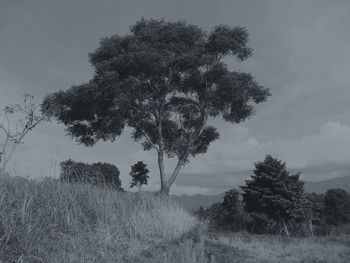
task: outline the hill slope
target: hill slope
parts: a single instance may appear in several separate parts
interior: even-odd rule
[[[71,185],[48,179],[40,182],[18,177],[2,176],[0,180],[0,262],[25,262],[29,263],[40,262],[62,263],[79,262],[102,262],[106,263],[125,262],[160,243],[166,243],[178,238],[185,234],[197,224],[196,220],[183,209],[170,199],[150,194],[138,194],[126,193],[80,184]]]

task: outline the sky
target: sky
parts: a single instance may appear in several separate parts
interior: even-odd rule
[[[31,93],[39,105],[44,95],[90,80],[94,73],[88,61],[88,53],[96,49],[101,38],[115,34],[124,35],[134,23],[143,17],[174,21],[183,20],[209,31],[219,24],[246,27],[250,35],[249,46],[253,48],[253,56],[241,64],[234,60],[227,60],[231,69],[252,73],[261,85],[269,88],[272,94],[268,101],[256,107],[256,114],[245,122],[234,125],[218,120],[214,121],[221,134],[220,140],[213,143],[206,154],[195,158],[183,169],[172,190],[172,194],[216,194],[241,184],[251,176],[254,162],[261,161],[268,153],[284,161],[292,172],[301,172],[301,179],[308,181],[318,181],[343,176],[350,176],[350,107],[348,101],[350,97],[350,36],[348,27],[350,23],[350,0],[294,0],[216,0],[125,0],[0,0],[0,109],[8,104],[19,103],[23,93]],[[120,169],[123,187],[128,190],[130,182],[129,173],[131,165],[140,160],[148,164],[151,171],[150,183],[144,190],[159,190],[159,179],[155,152],[143,152],[141,145],[132,141],[128,130],[114,142],[101,142],[91,148],[80,145],[65,134],[64,127],[53,121],[37,128],[25,138],[25,143],[19,146],[8,168],[11,174],[40,178],[47,176],[59,177],[59,161],[70,159],[91,163],[98,161],[114,163]],[[166,173],[170,173],[174,165],[174,160],[166,161]]]

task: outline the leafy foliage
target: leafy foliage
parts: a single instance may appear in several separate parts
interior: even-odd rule
[[[242,203],[240,199],[240,195],[238,191],[235,189],[226,192],[223,201],[221,205],[222,217],[222,223],[224,226],[228,226],[231,230],[236,231],[242,230],[244,227],[245,215],[243,209]]]
[[[209,222],[209,226],[222,230],[228,230],[237,232],[245,229],[245,224],[247,219],[247,215],[243,209],[242,201],[240,199],[240,194],[237,189],[233,189],[226,192],[222,203],[213,203],[210,207],[206,209],[202,207],[197,211],[197,216],[202,220],[206,220]]]
[[[341,224],[348,223],[350,222],[350,197],[348,193],[343,189],[339,188],[334,188],[336,189],[331,189],[327,190],[327,191],[324,198],[325,202],[325,211],[327,222],[332,225],[337,225]]]
[[[120,173],[118,168],[114,165],[108,163],[104,163],[98,162],[99,163],[88,164],[81,162],[76,162],[70,159],[61,163],[61,173],[60,177],[62,181],[72,183],[90,183],[97,186],[105,186],[109,187],[113,189],[122,190],[121,186],[121,182],[119,178]]]
[[[130,175],[132,177],[132,181],[130,185],[131,188],[135,186],[137,186],[141,187],[143,185],[147,185],[149,176],[148,177],[149,169],[146,167],[148,166],[141,161],[140,161],[133,165],[132,164]]]

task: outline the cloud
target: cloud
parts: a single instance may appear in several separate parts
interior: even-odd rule
[[[241,143],[223,136],[221,141],[214,143],[206,155],[193,160],[184,170],[184,175],[179,179],[180,184],[189,185],[196,185],[217,188],[222,188],[226,185],[235,185],[238,183],[243,183],[252,173],[254,162],[263,160],[266,155],[270,154],[286,162],[287,168],[294,172],[301,171],[303,180],[314,181],[345,175],[350,175],[350,165],[348,164],[350,153],[350,127],[337,122],[326,122],[315,133],[296,139],[277,140],[264,142],[260,142],[254,138],[249,136],[249,131],[246,131],[246,137]]]

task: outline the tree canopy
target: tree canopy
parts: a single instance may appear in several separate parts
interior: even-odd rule
[[[64,182],[75,183],[89,183],[98,186],[105,186],[117,190],[122,190],[121,185],[121,181],[119,177],[120,173],[119,169],[115,165],[107,163],[101,163],[101,162],[90,164],[85,163],[81,162],[76,162],[70,159],[60,163],[61,169],[60,179]]]
[[[226,57],[234,57],[238,62],[247,59],[252,53],[252,49],[247,46],[248,32],[244,27],[217,26],[209,33],[196,26],[181,22],[167,22],[163,20],[150,20],[142,19],[130,28],[130,33],[123,36],[115,35],[102,39],[97,49],[88,55],[95,72],[93,78],[86,83],[76,85],[65,91],[60,91],[47,95],[42,104],[42,111],[65,125],[67,132],[79,142],[92,147],[98,140],[113,141],[121,134],[126,126],[133,129],[132,138],[136,141],[141,141],[145,150],[153,149],[157,152],[161,184],[161,191],[168,193],[180,170],[192,157],[206,152],[211,142],[219,138],[219,133],[215,127],[207,124],[209,118],[219,117],[231,123],[239,123],[254,114],[254,104],[264,102],[270,94],[268,89],[260,85],[251,74],[237,71],[231,71],[223,60]],[[179,159],[176,167],[170,176],[165,175],[163,155]]]
[[[348,223],[350,222],[350,196],[344,189],[340,188],[335,188],[331,189],[328,189],[326,193],[324,198],[325,204],[325,211],[327,222],[331,224],[332,225],[337,225],[341,224]]]

